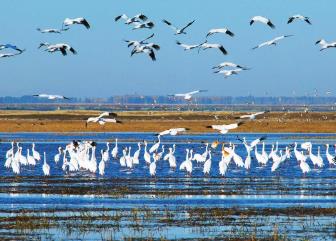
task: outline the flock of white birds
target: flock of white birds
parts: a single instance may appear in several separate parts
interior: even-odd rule
[[[88,171],[92,173],[98,173],[102,176],[105,175],[105,170],[106,162],[111,161],[119,162],[121,168],[126,168],[131,171],[135,168],[142,162],[146,164],[150,175],[155,176],[158,162],[167,162],[171,170],[179,170],[185,172],[187,176],[191,176],[193,171],[193,166],[202,167],[205,176],[209,175],[212,167],[212,151],[216,150],[220,144],[217,140],[210,144],[205,142],[205,151],[201,153],[195,153],[193,149],[186,149],[186,156],[184,161],[177,160],[175,156],[176,144],[168,148],[168,152],[165,152],[165,147],[161,142],[160,137],[164,135],[176,135],[181,132],[186,132],[184,128],[165,130],[158,134],[158,141],[149,148],[147,141],[137,142],[138,148],[135,152],[131,153],[131,147],[123,147],[121,153],[119,148],[118,139],[115,139],[114,147],[110,151],[110,143],[106,142],[106,149],[101,150],[99,163],[96,156],[96,143],[92,141],[73,141],[64,147],[59,147],[58,151],[53,160],[56,164],[61,163],[63,171],[67,173],[84,171]],[[252,160],[251,154],[254,149],[254,156],[259,166],[265,166],[271,161],[271,171],[274,172],[291,158],[292,153],[293,153],[303,174],[309,173],[311,170],[308,160],[310,160],[312,165],[316,168],[323,168],[325,164],[320,152],[320,146],[318,146],[317,154],[312,153],[313,145],[311,142],[300,143],[301,150],[297,150],[299,144],[289,145],[283,150],[278,148],[278,143],[272,146],[271,150],[268,154],[265,149],[265,141],[266,137],[260,137],[248,143],[245,138],[241,139],[237,136],[237,140],[241,141],[246,150],[247,154],[244,159],[235,152],[236,144],[230,143],[222,144],[221,155],[221,159],[218,163],[218,170],[221,177],[225,175],[231,163],[238,168],[250,169]],[[12,142],[12,146],[6,153],[5,167],[12,170],[16,174],[20,174],[21,166],[34,166],[42,159],[33,142],[31,150],[27,149],[26,155],[23,154],[21,144]],[[325,156],[329,166],[336,166],[336,144],[332,155],[329,150],[329,144],[326,144]],[[42,169],[45,176],[50,176],[50,165],[47,163],[46,154],[44,151]],[[258,152],[258,148],[261,144],[261,151]],[[142,151],[142,144],[144,147]]]
[[[223,34],[232,38],[235,36],[234,32],[225,27],[210,29],[206,35],[205,33],[205,40],[203,42],[195,44],[186,44],[176,40],[176,44],[180,46],[186,51],[197,49],[199,50],[215,49],[226,56],[228,52],[222,44],[216,43],[209,43],[208,41],[214,34]],[[156,52],[160,50],[160,46],[161,45],[148,41],[154,37],[154,33],[149,36],[141,40],[124,40],[127,44],[127,46],[132,48],[131,55],[132,56],[136,54],[147,54],[154,62],[156,59]],[[130,26],[133,30],[146,29],[152,29],[157,25],[145,15],[141,13],[131,17],[124,14],[115,17],[115,21],[119,22],[123,21],[125,25]],[[83,17],[79,17],[77,18],[65,18],[60,29],[54,28],[37,28],[38,31],[43,34],[61,34],[70,30],[73,25],[81,25],[88,29],[91,27],[87,19]],[[213,67],[215,73],[221,74],[226,78],[230,76],[238,74],[245,70],[251,69],[232,62],[224,62]],[[77,52],[69,43],[52,43],[44,42],[39,45],[39,48],[51,53],[59,52],[65,56],[69,54],[67,53],[77,54]],[[187,34],[187,30],[195,24],[195,20],[189,22],[181,27],[177,27],[171,22],[163,18],[162,23],[172,29],[175,35],[183,35]],[[18,47],[12,44],[0,44],[0,50],[7,49],[11,49],[15,51],[14,53],[6,53],[0,54],[0,58],[7,57],[13,57],[22,54],[25,50]],[[255,16],[250,19],[249,25],[253,25],[257,23],[262,24],[273,29],[275,28],[274,23],[269,18],[262,16]],[[294,35],[282,35],[259,44],[252,49],[270,46],[276,46],[280,41]],[[300,14],[299,14],[288,17],[287,25],[299,21],[304,22],[308,24],[312,24],[309,18]],[[330,48],[336,47],[336,42],[328,42],[323,39],[321,39],[315,42],[321,46],[321,51]],[[35,96],[51,100],[60,99],[69,99],[61,95],[56,95],[40,94]],[[190,100],[192,94],[187,93],[183,95],[186,100]],[[182,96],[180,93],[175,96]]]

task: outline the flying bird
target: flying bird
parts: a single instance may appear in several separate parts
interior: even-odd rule
[[[250,23],[250,25],[254,24],[255,22],[259,22],[265,24],[266,24],[273,29],[275,28],[275,26],[271,21],[271,20],[262,16],[253,16],[255,17],[251,18]]]
[[[42,94],[37,94],[32,96],[35,96],[33,97],[45,98],[50,100],[63,99],[70,100],[70,98],[60,95],[43,94]]]
[[[129,17],[125,14],[120,15],[116,17],[115,16],[115,21],[120,21],[118,20],[123,19],[127,25],[137,22],[143,21],[147,21],[148,19],[148,17],[143,14],[139,13],[141,14],[134,15],[136,16],[129,18],[131,17]]]
[[[0,44],[0,50],[7,49],[12,49],[19,52],[20,53],[24,52],[25,50],[26,49],[21,49],[14,45],[10,44]]]
[[[311,25],[311,23],[308,17],[302,16],[304,15],[296,14],[298,15],[294,15],[290,17],[289,18],[287,24],[291,23],[295,20],[301,20],[306,22]]]
[[[168,96],[178,97],[182,97],[186,100],[190,101],[193,96],[194,95],[198,93],[207,92],[207,90],[196,90],[194,91],[193,91],[185,93],[177,94],[170,95]]]
[[[86,19],[82,17],[78,17],[80,18],[76,18],[70,19],[72,18],[66,18],[63,23],[63,25],[62,29],[64,29],[63,27],[66,26],[68,26],[76,24],[83,25],[88,29],[90,29],[90,25]]]
[[[149,21],[147,22],[142,23],[136,22],[131,23],[133,24],[133,26],[132,30],[141,29],[148,28],[146,29],[151,29],[155,26],[153,22]]]
[[[244,69],[238,68],[237,69],[227,70],[218,70],[213,72],[216,73],[223,74],[225,78],[230,77],[228,76],[236,75],[241,71]]]
[[[206,38],[214,34],[219,33],[223,33],[228,35],[232,37],[234,37],[234,33],[229,30],[230,29],[224,28],[221,28],[217,29],[213,29],[209,30],[209,31],[206,36]]]
[[[14,56],[22,54],[22,52],[17,52],[19,53],[4,53],[0,54],[0,58],[14,57]]]
[[[56,33],[60,34],[61,32],[69,30],[69,28],[55,29],[51,28],[49,29],[45,29],[37,28],[37,32],[38,31],[41,33]]]
[[[259,48],[266,46],[270,46],[272,45],[276,46],[278,42],[279,41],[288,37],[292,37],[294,35],[284,35],[277,37],[273,39],[262,43],[257,46],[256,46],[252,48],[253,50]]]
[[[41,43],[38,48],[45,47],[47,48],[44,50],[52,53],[58,51],[60,51],[61,52],[63,56],[67,55],[67,51],[70,51],[73,55],[77,54],[77,52],[73,47],[68,44],[63,43],[53,44],[45,43]]]
[[[163,136],[164,135],[170,135],[174,136],[181,132],[185,132],[189,130],[188,128],[173,128],[166,130],[159,133],[157,135]]]
[[[180,28],[178,28],[173,25],[172,24],[172,23],[164,19],[164,20],[161,21],[166,24],[170,27],[175,31],[175,35],[184,34],[186,34],[185,30],[195,22],[195,20],[194,20],[190,22],[185,26],[184,27],[179,29]]]
[[[335,48],[336,46],[336,41],[328,43],[328,42],[323,39],[319,40],[314,44],[319,44],[321,47],[320,51],[322,51],[329,48]]]
[[[190,45],[184,44],[178,41],[176,41],[176,44],[182,47],[182,49],[183,47],[185,51],[188,50],[190,50],[201,47],[203,43],[199,44]]]
[[[201,47],[203,50],[210,49],[217,49],[222,52],[222,54],[226,55],[228,54],[226,50],[223,46],[224,45],[219,44],[215,44],[203,43],[201,46]]]
[[[104,112],[97,117],[89,117],[86,122],[86,127],[90,122],[95,123],[99,123],[100,125],[104,125],[106,123],[122,123],[122,122],[116,119],[117,115],[117,114],[109,112]],[[114,117],[112,118],[103,118],[105,117]]]
[[[258,112],[251,114],[243,115],[237,118],[241,119],[245,119],[246,118],[252,120],[256,119],[257,116],[263,115],[270,112],[271,111],[261,111],[263,112]]]
[[[156,48],[152,47],[154,48],[148,46],[142,45],[140,46],[135,46],[131,53],[131,57],[132,56],[135,54],[145,53],[146,54],[150,57],[152,61],[156,61],[156,58],[154,50]]]
[[[218,130],[221,134],[225,134],[229,132],[229,131],[237,128],[241,125],[243,124],[243,122],[240,122],[231,124],[217,125],[210,125],[205,128],[211,128],[215,130]]]
[[[218,65],[213,67],[212,69],[221,69],[227,67],[235,68],[239,68],[244,70],[248,70],[251,69],[246,67],[230,62],[223,62]]]
[[[139,41],[135,40],[124,40],[127,44],[128,42],[128,47],[135,46],[133,47],[138,46],[145,44],[147,40],[148,40],[154,37],[154,33],[144,39]]]

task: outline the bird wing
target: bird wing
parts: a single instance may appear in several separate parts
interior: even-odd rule
[[[148,54],[152,60],[152,61],[156,61],[156,57],[154,51],[151,49]]]
[[[101,120],[107,123],[117,123],[117,120],[114,118],[101,118]]]
[[[82,18],[80,22],[82,24],[88,29],[90,29],[90,25],[86,19],[84,18]]]
[[[171,130],[172,129],[168,129],[168,130],[163,131],[159,133],[160,136],[169,134]]]
[[[146,42],[145,41],[154,37],[154,32],[153,34],[142,40],[141,39],[140,43]]]
[[[207,127],[210,128],[217,130],[221,130],[226,129],[225,126],[226,125],[212,125]]]
[[[181,33],[182,32],[187,28],[192,25],[195,21],[196,20],[194,20],[190,22],[185,26],[181,29]]]
[[[179,30],[168,21],[164,19],[161,21],[166,24],[174,30],[176,31]]]
[[[287,24],[292,23],[293,22],[295,18],[294,17],[290,17],[288,20]]]
[[[221,45],[220,45],[218,49],[225,55],[227,55],[228,54],[225,48]]]
[[[250,118],[252,116],[250,115],[244,115],[240,116],[240,118]]]
[[[255,47],[254,47],[251,49],[255,49],[263,47],[267,45],[269,45],[270,41],[265,41],[267,42],[264,42]]]
[[[183,132],[189,130],[188,128],[174,128],[174,130],[176,130],[178,132]]]
[[[224,125],[223,125],[225,129],[229,130],[234,129],[238,127],[238,123],[232,123],[234,124]]]
[[[105,112],[101,113],[98,117],[99,119],[105,117],[105,116],[109,116],[109,112]]]

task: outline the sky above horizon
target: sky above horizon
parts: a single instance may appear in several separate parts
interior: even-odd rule
[[[326,1],[286,0],[281,1],[245,0],[225,1],[221,0],[203,1],[157,1],[153,0],[135,1],[128,0],[72,1],[60,0],[48,1],[36,0],[32,1],[2,0],[1,5],[4,10],[0,16],[0,44],[11,43],[27,50],[23,54],[12,58],[0,58],[1,83],[0,96],[19,96],[39,93],[58,94],[73,97],[106,97],[125,94],[162,95],[187,92],[197,89],[208,89],[204,95],[225,96],[243,96],[247,95],[264,96],[296,96],[312,94],[316,88],[320,96],[325,96],[326,91],[331,91],[331,95],[336,95],[335,66],[336,49],[330,49],[320,52],[315,43],[318,39],[335,40],[335,20],[333,19],[336,2],[330,0]],[[185,51],[175,44],[176,40],[188,44],[202,43],[209,29],[226,27],[236,34],[233,38],[220,34],[209,37],[209,43],[222,43],[229,53],[226,57],[216,50],[196,51]],[[131,49],[128,49],[123,39],[140,40],[155,32],[155,36],[151,41],[159,44],[161,49],[156,55],[158,60],[154,63],[145,55],[130,56]],[[132,16],[142,12],[157,25],[153,29],[133,30],[122,22],[114,22],[114,18],[123,13]],[[87,30],[82,26],[72,26],[70,30],[61,34],[40,34],[35,28],[60,28],[65,17],[84,17],[91,23],[91,29]],[[224,61],[231,61],[251,68],[252,69],[226,79],[221,75],[213,74],[211,67]],[[78,55],[69,55],[64,57],[59,53],[52,54],[36,49],[41,42],[57,43],[62,42],[69,43],[78,51]],[[187,30],[187,35],[175,36],[172,30],[162,23],[163,18],[180,27],[195,19],[195,23]],[[278,46],[251,50],[255,45],[284,34],[291,34],[295,36],[281,41]],[[249,25],[250,17],[260,15],[270,18],[277,28],[273,29],[261,24]],[[312,26],[300,21],[287,25],[288,17],[298,13],[310,17]],[[2,49],[2,53],[11,51]]]

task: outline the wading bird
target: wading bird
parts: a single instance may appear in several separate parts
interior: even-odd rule
[[[190,101],[192,99],[193,95],[204,92],[207,92],[207,90],[194,90],[196,91],[192,91],[190,92],[177,94],[169,95],[167,96],[176,97],[183,97],[185,100]]]

